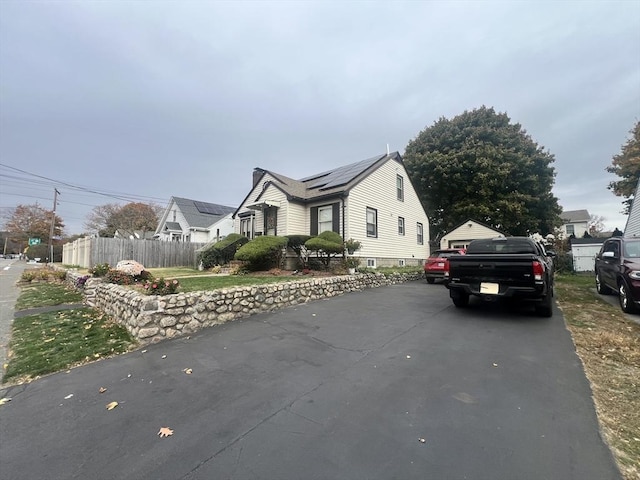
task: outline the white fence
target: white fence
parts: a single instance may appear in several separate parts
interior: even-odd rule
[[[85,237],[63,245],[63,254],[62,263],[66,265],[77,265],[84,268],[91,268],[97,264],[107,263],[114,266],[121,260],[134,260],[149,268],[175,267],[180,266],[197,267],[197,255],[196,250],[204,246],[204,243],[177,242],[169,242],[153,240],[148,240],[112,238],[97,238]]]

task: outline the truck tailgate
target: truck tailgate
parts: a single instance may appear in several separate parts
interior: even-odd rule
[[[482,282],[506,283],[512,286],[534,286],[532,263],[537,259],[535,255],[523,254],[504,254],[500,255],[472,255],[449,259],[449,281],[471,284],[478,284]]]

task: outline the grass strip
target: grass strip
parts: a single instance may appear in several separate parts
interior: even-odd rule
[[[62,370],[71,366],[128,351],[134,342],[125,328],[109,320],[107,316],[91,308],[86,307],[80,309],[56,311],[18,318],[14,320],[11,341],[9,345],[10,352],[9,361],[3,379],[3,383],[11,379],[27,380],[42,375]]]
[[[15,306],[15,310],[20,310],[48,306],[54,306],[64,304],[82,303],[83,299],[83,294],[67,288],[62,283],[37,282],[39,283],[28,284],[24,285]]]
[[[556,288],[558,304],[562,310],[591,386],[595,404],[602,430],[615,456],[624,478],[628,480],[640,480],[640,325],[634,322],[617,307],[611,305],[596,293],[593,276],[563,275],[556,278]]]

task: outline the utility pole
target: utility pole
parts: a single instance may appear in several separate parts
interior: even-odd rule
[[[54,248],[53,241],[54,231],[56,214],[57,196],[60,192],[59,193],[55,187],[54,190],[54,194],[53,207],[51,223],[50,230],[49,242],[50,250],[50,256],[49,260],[52,265],[54,258],[53,255]]]

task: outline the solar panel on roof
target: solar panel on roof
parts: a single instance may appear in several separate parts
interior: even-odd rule
[[[194,201],[194,204],[199,213],[205,214],[218,215],[225,215],[226,213],[225,209],[221,205],[212,204],[204,202]]]
[[[320,188],[324,190],[344,185],[348,183],[384,156],[376,156],[356,163],[337,168],[336,170],[330,172],[320,180],[310,186],[309,188]]]

